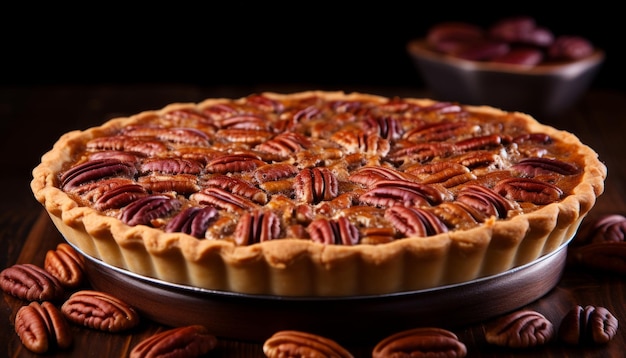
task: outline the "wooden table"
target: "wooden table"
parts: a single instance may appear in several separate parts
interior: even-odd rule
[[[410,88],[382,88],[314,87],[303,85],[265,85],[211,88],[188,85],[148,85],[108,86],[19,87],[0,87],[0,145],[2,149],[0,187],[4,188],[0,209],[0,269],[19,263],[43,264],[44,254],[63,240],[30,192],[30,171],[61,134],[70,130],[91,127],[117,116],[130,114],[147,109],[158,109],[171,102],[196,102],[209,97],[238,97],[265,90],[288,92],[311,89],[358,91],[393,96],[423,97],[429,95],[426,91]],[[555,342],[538,350],[514,350],[495,347],[487,344],[484,338],[484,322],[461,327],[454,331],[466,345],[469,357],[529,357],[538,355],[550,357],[623,357],[626,344],[626,291],[623,277],[567,267],[558,285],[545,296],[526,306],[541,312],[555,321],[574,305],[590,305],[606,307],[617,317],[621,325],[615,338],[607,346],[587,347],[571,347]],[[626,93],[612,91],[594,90],[588,93],[570,110],[555,118],[538,118],[542,122],[574,133],[584,142],[596,150],[609,169],[605,192],[599,199],[588,218],[615,213],[626,214],[626,164],[623,159],[626,152]],[[154,333],[168,328],[146,320],[136,329],[129,333],[109,334],[73,326],[74,344],[71,351],[58,351],[45,356],[52,357],[126,357],[135,344]],[[15,312],[26,303],[4,293],[0,305],[0,356],[15,357],[37,357],[22,346],[13,326]],[[247,342],[220,338],[219,345],[210,357],[264,357],[260,342]],[[348,347],[355,357],[370,357],[374,342],[362,346]]]

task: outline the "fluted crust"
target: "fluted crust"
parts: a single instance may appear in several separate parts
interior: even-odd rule
[[[224,240],[201,240],[183,233],[169,233],[144,225],[130,226],[93,208],[80,205],[59,187],[58,176],[88,140],[118,128],[148,120],[152,116],[174,108],[190,108],[191,104],[173,104],[159,111],[147,111],[132,117],[112,120],[97,128],[70,132],[62,136],[34,170],[31,187],[36,199],[42,204],[65,239],[87,255],[131,272],[169,282],[213,290],[288,296],[344,296],[369,295],[418,290],[463,282],[504,272],[518,266],[530,263],[567,243],[604,189],[606,169],[592,149],[582,144],[573,134],[540,124],[529,116],[517,113],[529,130],[546,133],[567,143],[584,158],[584,173],[580,181],[564,199],[536,210],[506,219],[490,218],[480,225],[466,230],[457,230],[426,237],[410,237],[382,244],[328,245],[298,238],[274,240],[243,246]],[[354,93],[305,92],[291,95],[297,97],[315,95],[341,99],[380,98],[376,96]],[[490,107],[466,107],[475,112],[505,113]],[[271,98],[282,98],[289,95],[264,94]],[[202,106],[223,100],[213,99],[203,102]],[[426,99],[414,99],[420,103],[436,103]]]

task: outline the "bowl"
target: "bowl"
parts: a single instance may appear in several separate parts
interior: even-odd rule
[[[590,56],[574,61],[541,64],[533,66],[467,60],[433,50],[428,44],[426,39],[414,39],[407,44],[407,50],[423,80],[435,99],[442,101],[453,101],[465,104],[478,105],[488,105],[510,111],[519,111],[535,116],[548,117],[558,115],[572,107],[590,86],[604,60],[604,51],[596,48]]]

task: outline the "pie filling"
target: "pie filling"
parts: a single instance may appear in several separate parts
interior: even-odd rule
[[[606,169],[595,153],[572,134],[541,124],[527,114],[506,112],[488,106],[468,106],[425,99],[393,98],[357,93],[311,91],[291,94],[263,93],[236,99],[208,99],[198,104],[176,103],[164,108],[106,122],[102,126],[64,134],[34,170],[31,188],[65,238],[89,255],[138,274],[209,289],[247,293],[298,296],[334,296],[378,294],[430,288],[496,274],[530,262],[566,244],[603,191]]]

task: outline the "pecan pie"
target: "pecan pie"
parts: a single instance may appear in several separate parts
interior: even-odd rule
[[[289,94],[262,93],[236,99],[208,99],[200,103],[174,103],[162,109],[111,120],[98,127],[64,134],[33,171],[32,190],[66,240],[89,256],[137,274],[169,282],[220,291],[288,296],[346,296],[383,294],[432,288],[498,274],[531,262],[566,245],[603,190],[606,170],[595,152],[570,133],[542,124],[528,115],[484,106],[471,106],[414,98],[391,98],[361,93],[309,91]]]

